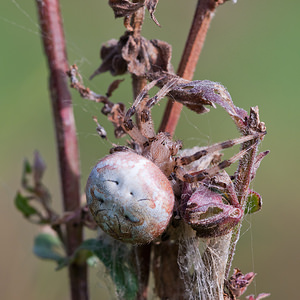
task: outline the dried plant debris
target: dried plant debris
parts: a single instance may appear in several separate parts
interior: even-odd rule
[[[194,232],[194,238],[208,240],[213,239],[215,247],[219,249],[223,248],[225,257],[231,257],[230,250],[228,244],[233,231],[243,218],[250,184],[262,159],[267,155],[268,151],[257,154],[258,145],[263,139],[266,132],[265,124],[260,121],[258,107],[252,107],[249,113],[235,106],[228,91],[220,84],[206,80],[202,81],[187,81],[167,71],[148,72],[143,75],[151,82],[144,87],[131,106],[126,110],[124,103],[112,103],[108,97],[121,82],[113,82],[109,88],[106,96],[97,94],[84,86],[76,66],[72,66],[68,73],[71,79],[72,87],[76,88],[84,98],[105,104],[102,110],[115,127],[115,136],[119,137],[126,134],[131,138],[127,146],[115,147],[111,153],[118,152],[134,152],[151,160],[164,174],[171,181],[175,196],[175,209],[177,220],[174,216],[166,228],[164,236],[178,241],[181,233],[174,224],[180,222]],[[181,141],[173,141],[168,133],[162,132],[157,134],[154,129],[151,113],[151,108],[166,96],[168,96],[194,110],[199,113],[207,110],[204,106],[213,106],[220,105],[230,116],[241,133],[242,137],[206,147],[188,156],[180,156],[179,150],[182,146]],[[238,144],[242,144],[241,151],[228,160],[212,162],[202,170],[185,168],[186,166],[206,156]],[[228,283],[228,299],[236,299],[246,288],[252,279],[250,273],[242,276],[237,271]],[[214,299],[216,293],[223,293],[222,284],[226,273],[225,263],[216,271],[223,275],[218,279],[219,284],[217,289],[212,291],[210,299]],[[185,275],[188,285],[199,282],[203,276],[201,272],[193,274],[191,278],[188,271]],[[239,160],[239,165],[232,179],[225,170],[228,166]],[[155,85],[161,88],[153,97],[149,98],[149,92]],[[212,275],[205,279],[210,286],[216,280]],[[96,121],[98,130],[105,138],[104,128]],[[213,255],[207,254],[206,260],[212,259]],[[132,120],[135,114],[138,121]],[[260,196],[255,198],[260,200]],[[248,208],[247,213],[251,212]]]
[[[141,0],[133,2],[132,1],[124,0],[109,0],[109,4],[113,10],[116,18],[123,17],[128,17],[139,10],[141,8],[145,6],[146,6],[148,10],[153,21],[158,25],[160,25],[159,24],[154,15],[158,1],[159,0]]]
[[[225,282],[225,288],[226,294],[225,292],[224,299],[227,300],[238,300],[238,296],[239,297],[245,293],[247,288],[251,283],[256,275],[256,274],[252,272],[245,274],[242,273],[239,269],[235,268],[233,274],[228,281]],[[268,293],[262,293],[255,297],[254,295],[250,295],[246,297],[246,299],[251,300],[258,300],[263,299],[271,295]]]
[[[110,71],[113,76],[124,74],[128,72],[137,76],[143,76],[150,72],[160,72],[164,71],[168,72],[172,72],[171,60],[172,50],[171,46],[166,42],[158,40],[148,40],[142,37],[135,38],[132,32],[127,31],[118,41],[114,39],[108,41],[101,47],[100,54],[100,58],[102,59],[102,63],[96,71],[91,75],[90,80],[97,75],[105,72]]]
[[[104,103],[103,113],[110,116],[110,120],[119,128],[126,115],[126,121],[123,125],[123,131],[126,131],[125,125],[130,127],[129,123],[133,114],[137,112],[137,107],[141,107],[141,102],[145,102],[143,105],[148,109],[150,109],[166,96],[168,96],[200,114],[209,111],[204,105],[215,107],[216,104],[220,105],[231,117],[240,131],[245,135],[253,134],[256,132],[266,132],[264,123],[259,121],[258,111],[258,107],[252,108],[249,115],[246,111],[234,105],[230,95],[224,86],[218,83],[207,80],[203,80],[189,81],[167,72],[148,73],[147,78],[151,81],[140,93],[131,107],[126,112],[125,105],[121,103],[116,104],[111,102],[108,97],[95,93],[88,88],[84,87],[76,66],[72,66],[68,72],[71,82],[71,86],[79,91],[82,97],[94,101]],[[155,95],[149,99],[147,97],[149,90],[155,85],[161,88]],[[120,81],[111,84],[107,95],[111,95],[110,90],[115,90]],[[260,161],[268,152],[262,154],[257,158],[256,166],[258,166]],[[255,170],[252,171],[254,176]]]
[[[90,80],[97,75],[109,71],[115,76],[124,74],[128,72],[136,76],[147,78],[149,81],[158,80],[156,85],[161,88],[177,78],[177,83],[169,92],[168,96],[186,106],[190,109],[198,113],[204,113],[210,111],[206,106],[215,106],[216,103],[224,108],[237,123],[245,119],[247,113],[242,109],[236,107],[233,103],[230,95],[224,86],[218,83],[207,80],[201,80],[189,81],[175,75],[171,64],[172,48],[168,43],[158,40],[148,40],[143,37],[134,37],[132,32],[128,31],[118,40],[112,39],[105,43],[101,48],[100,55],[102,63],[96,71],[91,75]]]
[[[125,17],[130,15],[137,11],[140,8],[144,6],[144,1],[141,1],[134,3],[130,1],[126,0],[109,0],[109,4],[112,8],[114,12],[116,18],[121,17]]]
[[[126,133],[131,139],[130,145],[133,151],[152,160],[163,172],[167,178],[172,177],[176,179],[174,187],[180,182],[181,190],[177,196],[180,217],[195,231],[197,236],[203,238],[211,238],[226,235],[242,220],[244,213],[244,198],[239,198],[242,194],[246,197],[250,183],[260,162],[265,157],[266,152],[257,156],[256,151],[259,142],[263,139],[266,132],[264,123],[259,120],[258,108],[251,108],[250,114],[234,105],[228,92],[222,85],[209,81],[188,81],[164,72],[164,77],[153,79],[141,92],[127,111],[123,103],[114,104],[106,97],[95,93],[84,87],[78,79],[77,69],[73,66],[68,73],[71,78],[72,85],[86,98],[95,101],[104,103],[104,112],[115,127],[115,134],[118,138]],[[151,110],[165,95],[170,95],[183,104],[190,102],[197,104],[202,103],[214,105],[219,104],[225,109],[235,122],[243,136],[239,138],[212,145],[187,156],[175,156],[183,145],[178,141],[173,141],[167,133],[161,132],[156,135],[151,115]],[[214,164],[201,170],[185,170],[185,166],[209,154],[238,144],[242,144],[242,150],[231,158]],[[239,178],[234,183],[229,176],[224,170],[236,161],[240,162],[234,178]],[[156,85],[163,87],[151,98],[147,97],[149,90]],[[136,114],[139,121],[140,126],[131,118]],[[108,90],[113,90],[118,83],[113,83]],[[97,123],[97,130],[103,132],[103,128]],[[115,151],[129,151],[123,147]],[[246,191],[245,196],[242,192],[241,183]],[[197,184],[199,181],[202,185]]]
[[[240,270],[236,268],[233,274],[230,278],[226,284],[232,299],[235,299],[240,296],[243,295],[247,288],[253,280],[256,274],[252,272],[248,273],[244,275]]]
[[[202,105],[214,106],[217,104],[224,108],[234,120],[236,122],[244,120],[247,115],[246,111],[234,105],[231,96],[225,87],[219,83],[207,80],[201,80],[189,81],[170,73],[164,72],[157,72],[155,73],[149,73],[145,76],[151,81],[159,78],[161,79],[157,84],[157,86],[161,87],[167,84],[175,78],[177,78],[177,83],[169,92],[168,96],[186,106],[190,109],[198,113],[208,112],[209,110]]]

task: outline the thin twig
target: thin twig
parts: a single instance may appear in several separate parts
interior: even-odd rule
[[[73,113],[71,96],[68,87],[66,72],[68,68],[65,46],[65,42],[60,13],[60,9],[58,0],[46,0],[42,1],[36,0],[41,27],[41,34],[50,72],[49,86],[55,126],[57,142],[60,172],[64,207],[64,211],[71,212],[80,208],[80,180],[79,161],[76,132]],[[87,268],[85,263],[74,262],[69,267],[70,287],[72,300],[88,300],[87,274]],[[67,255],[72,255],[75,249],[81,244],[83,237],[83,229],[79,219],[66,224],[66,243]]]
[[[223,3],[225,1],[205,0],[198,0],[197,6],[195,12],[193,21],[190,30],[189,35],[186,42],[185,47],[178,69],[177,74],[181,77],[188,80],[192,80],[201,51],[203,47],[209,25],[214,11],[218,5]],[[171,99],[169,99],[163,118],[159,131],[167,132],[173,135],[177,125],[180,115],[182,108],[182,104],[175,102]]]

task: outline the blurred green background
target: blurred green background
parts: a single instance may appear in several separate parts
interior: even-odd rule
[[[300,262],[299,219],[300,199],[298,190],[299,178],[299,108],[298,91],[300,75],[300,2],[289,0],[240,0],[235,4],[229,2],[219,7],[213,20],[194,78],[218,81],[227,87],[236,105],[249,110],[250,106],[259,105],[261,120],[267,124],[268,133],[260,150],[270,149],[272,153],[264,159],[252,187],[263,196],[263,211],[245,219],[242,233],[233,265],[245,272],[253,271],[258,274],[248,293],[271,292],[271,299],[295,299],[299,298]],[[32,254],[33,239],[40,229],[24,220],[20,213],[16,211],[13,201],[15,193],[19,189],[23,159],[27,157],[32,160],[34,150],[38,149],[48,165],[44,181],[52,191],[55,207],[61,211],[60,189],[56,159],[56,150],[47,83],[48,73],[40,39],[34,1],[2,0],[0,4],[0,36],[1,40],[0,71],[1,103],[0,114],[0,196],[1,260],[0,299],[38,300],[43,299],[68,299],[68,290],[65,270],[56,272],[54,263],[41,261]],[[115,20],[113,14],[106,1],[70,1],[62,0],[61,5],[70,64],[77,63],[87,85],[97,92],[104,93],[113,79],[108,73],[97,77],[89,83],[87,78],[100,65],[99,54],[100,44],[112,38],[118,38],[124,31],[121,20]],[[164,40],[173,45],[173,66],[177,67],[189,28],[196,1],[165,0],[158,3],[156,16],[163,27],[158,28],[147,15],[143,32],[144,37]],[[92,167],[99,158],[108,153],[111,143],[102,140],[97,136],[92,116],[96,114],[113,142],[111,127],[100,114],[98,105],[83,100],[72,90],[81,158],[82,178],[82,189]],[[209,144],[239,136],[227,114],[220,107],[203,116],[184,110],[175,137],[183,140],[185,147]],[[90,278],[91,299],[108,299],[102,295],[105,291],[100,268],[91,270]],[[117,101],[132,101],[129,76],[112,97]],[[160,118],[164,106],[163,102],[155,111],[156,121]]]

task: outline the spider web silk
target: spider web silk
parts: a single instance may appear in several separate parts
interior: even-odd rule
[[[200,239],[196,237],[186,239],[184,238],[180,239],[179,244],[178,264],[181,272],[181,276],[184,282],[186,290],[186,299],[191,300],[209,300],[224,299],[223,290],[225,275],[225,269],[228,256],[230,240],[231,240],[231,233],[217,238],[205,239]]]
[[[180,234],[179,243],[178,263],[182,278],[184,282],[186,291],[186,295],[185,299],[192,300],[209,300],[224,299],[223,288],[225,277],[225,270],[228,257],[232,232],[220,237],[207,239],[201,239],[195,236],[195,234],[191,234],[192,229],[186,226],[185,226]],[[187,170],[199,170],[207,168],[210,164],[213,158],[213,154],[210,154],[191,164],[186,167]],[[190,155],[202,149],[201,147],[193,147],[195,148],[182,150],[179,154],[183,155]]]
[[[98,276],[101,282],[106,288],[110,295],[110,299],[117,300],[134,299],[135,293],[137,289],[138,281],[139,277],[132,265],[134,258],[133,246],[116,240],[105,233],[100,229],[98,229],[98,239],[99,241],[97,250],[100,255],[97,255],[100,260],[99,271]]]
[[[223,290],[225,275],[225,270],[231,237],[231,233],[217,238],[203,239],[192,237],[189,233],[190,229],[187,227],[186,232],[182,232],[182,237],[179,241],[178,263],[181,278],[184,282],[185,288],[185,300],[209,300],[224,299]],[[130,266],[134,253],[133,246],[115,240],[102,232],[100,236],[102,246],[100,251],[104,251],[104,255],[103,259],[108,263],[101,271],[101,280],[106,286],[110,293],[111,299],[127,299],[126,295],[125,286],[134,285],[134,272],[138,280],[140,275],[135,273],[136,271],[132,270]],[[159,299],[152,290],[154,282],[150,277],[148,299]],[[116,277],[120,276],[120,272],[125,275],[125,282],[121,285],[116,284]],[[110,251],[106,251],[108,244]],[[137,266],[140,262],[136,262]]]

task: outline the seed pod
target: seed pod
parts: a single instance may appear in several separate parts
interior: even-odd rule
[[[113,237],[124,242],[135,244],[143,244],[148,243],[163,233],[167,226],[172,215],[174,203],[174,196],[172,188],[167,178],[159,168],[149,160],[141,156],[131,152],[116,152],[101,159],[93,169],[87,181],[86,190],[87,201],[91,212],[97,224],[107,233]]]

